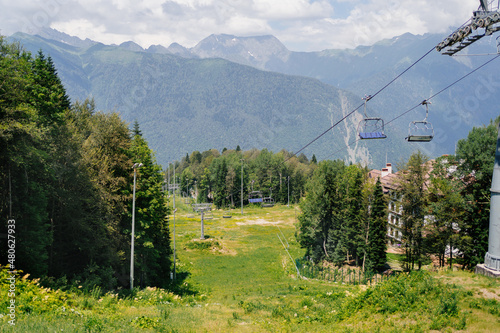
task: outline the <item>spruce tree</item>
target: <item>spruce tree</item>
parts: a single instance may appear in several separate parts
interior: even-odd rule
[[[387,204],[383,192],[380,180],[380,178],[378,178],[374,188],[371,202],[369,218],[370,222],[369,227],[368,234],[367,255],[365,267],[365,271],[380,271],[384,269],[387,260],[386,256],[387,244]]]
[[[163,180],[162,169],[156,162],[154,155],[143,137],[135,135],[132,141],[130,151],[133,163],[143,163],[142,167],[137,169],[136,206],[136,230],[135,234],[136,244],[135,258],[137,271],[135,276],[142,287],[149,286],[157,286],[162,287],[167,286],[171,262],[170,256],[172,252],[170,245],[169,221],[168,217],[169,213],[167,198],[162,190]]]
[[[403,232],[402,239],[405,250],[405,265],[407,270],[413,269],[416,263],[420,270],[425,253],[424,248],[423,235],[424,219],[427,211],[428,203],[427,187],[426,182],[429,169],[428,163],[428,158],[419,151],[410,156],[408,162],[399,167],[400,171],[400,175],[398,179],[398,194],[401,198],[402,208]]]

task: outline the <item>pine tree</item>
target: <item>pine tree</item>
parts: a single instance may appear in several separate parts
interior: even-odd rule
[[[345,170],[340,181],[339,188],[341,195],[342,210],[343,214],[341,228],[342,243],[345,244],[345,250],[346,260],[348,261],[352,258],[356,259],[356,263],[359,264],[358,260],[361,253],[360,251],[362,243],[362,234],[360,234],[360,227],[362,208],[361,210],[362,197],[361,193],[362,185],[362,171],[357,165],[350,165]]]
[[[163,177],[160,166],[156,163],[154,155],[143,137],[137,135],[133,138],[130,150],[133,162],[144,164],[137,171],[136,206],[136,230],[135,234],[136,244],[135,256],[137,271],[136,276],[141,286],[157,286],[164,287],[168,283],[171,261],[170,256],[172,252],[170,245],[169,221],[168,219],[169,211],[167,199],[162,189]]]
[[[462,222],[464,213],[466,209],[465,199],[462,195],[463,188],[462,181],[454,175],[449,173],[450,167],[458,164],[452,156],[437,158],[433,165],[433,169],[431,173],[429,193],[430,203],[430,211],[433,217],[426,227],[426,234],[427,252],[437,255],[441,267],[445,266],[445,260],[447,249],[451,249],[456,246],[460,238],[454,229],[454,225],[458,227],[462,230],[464,226]],[[450,260],[450,269],[452,264],[452,260]],[[449,255],[453,255],[452,250]]]
[[[365,269],[367,271],[380,271],[384,269],[387,260],[386,256],[387,244],[387,204],[383,192],[380,180],[380,178],[378,178],[374,188],[370,208],[369,220],[370,222],[368,232],[367,251],[366,249],[367,255]]]
[[[137,135],[142,136],[142,132],[141,132],[139,124],[137,120],[135,120],[133,124],[133,126],[132,135],[135,136]]]
[[[33,79],[34,84],[30,86],[30,92],[32,104],[39,112],[40,119],[43,125],[61,124],[63,120],[63,116],[65,111],[70,108],[70,101],[63,86],[61,81],[57,75],[57,72],[50,56],[46,58],[41,49],[32,63]]]
[[[428,163],[428,158],[419,151],[411,155],[407,163],[399,167],[401,175],[398,180],[398,194],[401,198],[403,213],[402,212],[403,228],[403,233],[402,238],[405,251],[405,265],[407,270],[413,269],[416,263],[419,269],[421,268],[424,255],[423,230],[424,224],[424,220],[427,210],[428,201],[426,180],[429,168]]]
[[[343,161],[324,161],[319,163],[318,167],[315,171],[308,186],[308,190],[306,198],[300,204],[302,213],[298,217],[299,222],[297,228],[296,237],[302,247],[306,249],[306,255],[311,257],[316,263],[324,259],[336,262],[345,260],[345,253],[342,249],[344,245],[341,242],[341,226],[342,220],[336,217],[336,213],[338,209],[339,202],[337,194],[338,184],[338,175],[342,174],[344,167]]]

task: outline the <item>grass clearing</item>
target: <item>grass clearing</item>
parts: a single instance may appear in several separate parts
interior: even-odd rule
[[[223,211],[214,211],[214,219],[205,221],[205,233],[210,239],[200,240],[200,217],[188,211],[188,206],[181,203],[176,218],[177,270],[178,284],[174,293],[154,288],[135,290],[133,294],[102,293],[99,289],[85,293],[80,290],[58,291],[39,287],[36,281],[20,278],[19,287],[17,322],[15,329],[7,325],[6,304],[2,299],[0,332],[49,332],[60,331],[83,332],[330,332],[425,332],[432,331],[455,332],[500,332],[500,281],[466,272],[443,270],[431,273],[403,274],[371,287],[330,282],[313,279],[297,279],[295,268],[278,237],[282,239],[293,259],[302,257],[304,252],[294,239],[295,208],[283,206],[245,208],[243,217],[239,210],[232,210],[232,218],[222,218]],[[401,255],[389,253],[389,263],[398,263]]]

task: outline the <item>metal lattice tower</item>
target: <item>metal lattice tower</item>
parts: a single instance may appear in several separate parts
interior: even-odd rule
[[[486,36],[490,36],[495,32],[500,30],[500,15],[499,8],[500,0],[494,1],[480,0],[480,5],[477,11],[474,11],[469,23],[464,25],[457,29],[436,46],[436,50],[443,53],[442,54],[451,56],[467,47],[473,43]]]

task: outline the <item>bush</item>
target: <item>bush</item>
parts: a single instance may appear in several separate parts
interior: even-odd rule
[[[217,240],[211,239],[206,239],[204,240],[193,240],[186,243],[186,247],[190,249],[197,250],[207,250],[211,249],[215,250],[219,250],[221,249],[221,245],[220,244]]]

